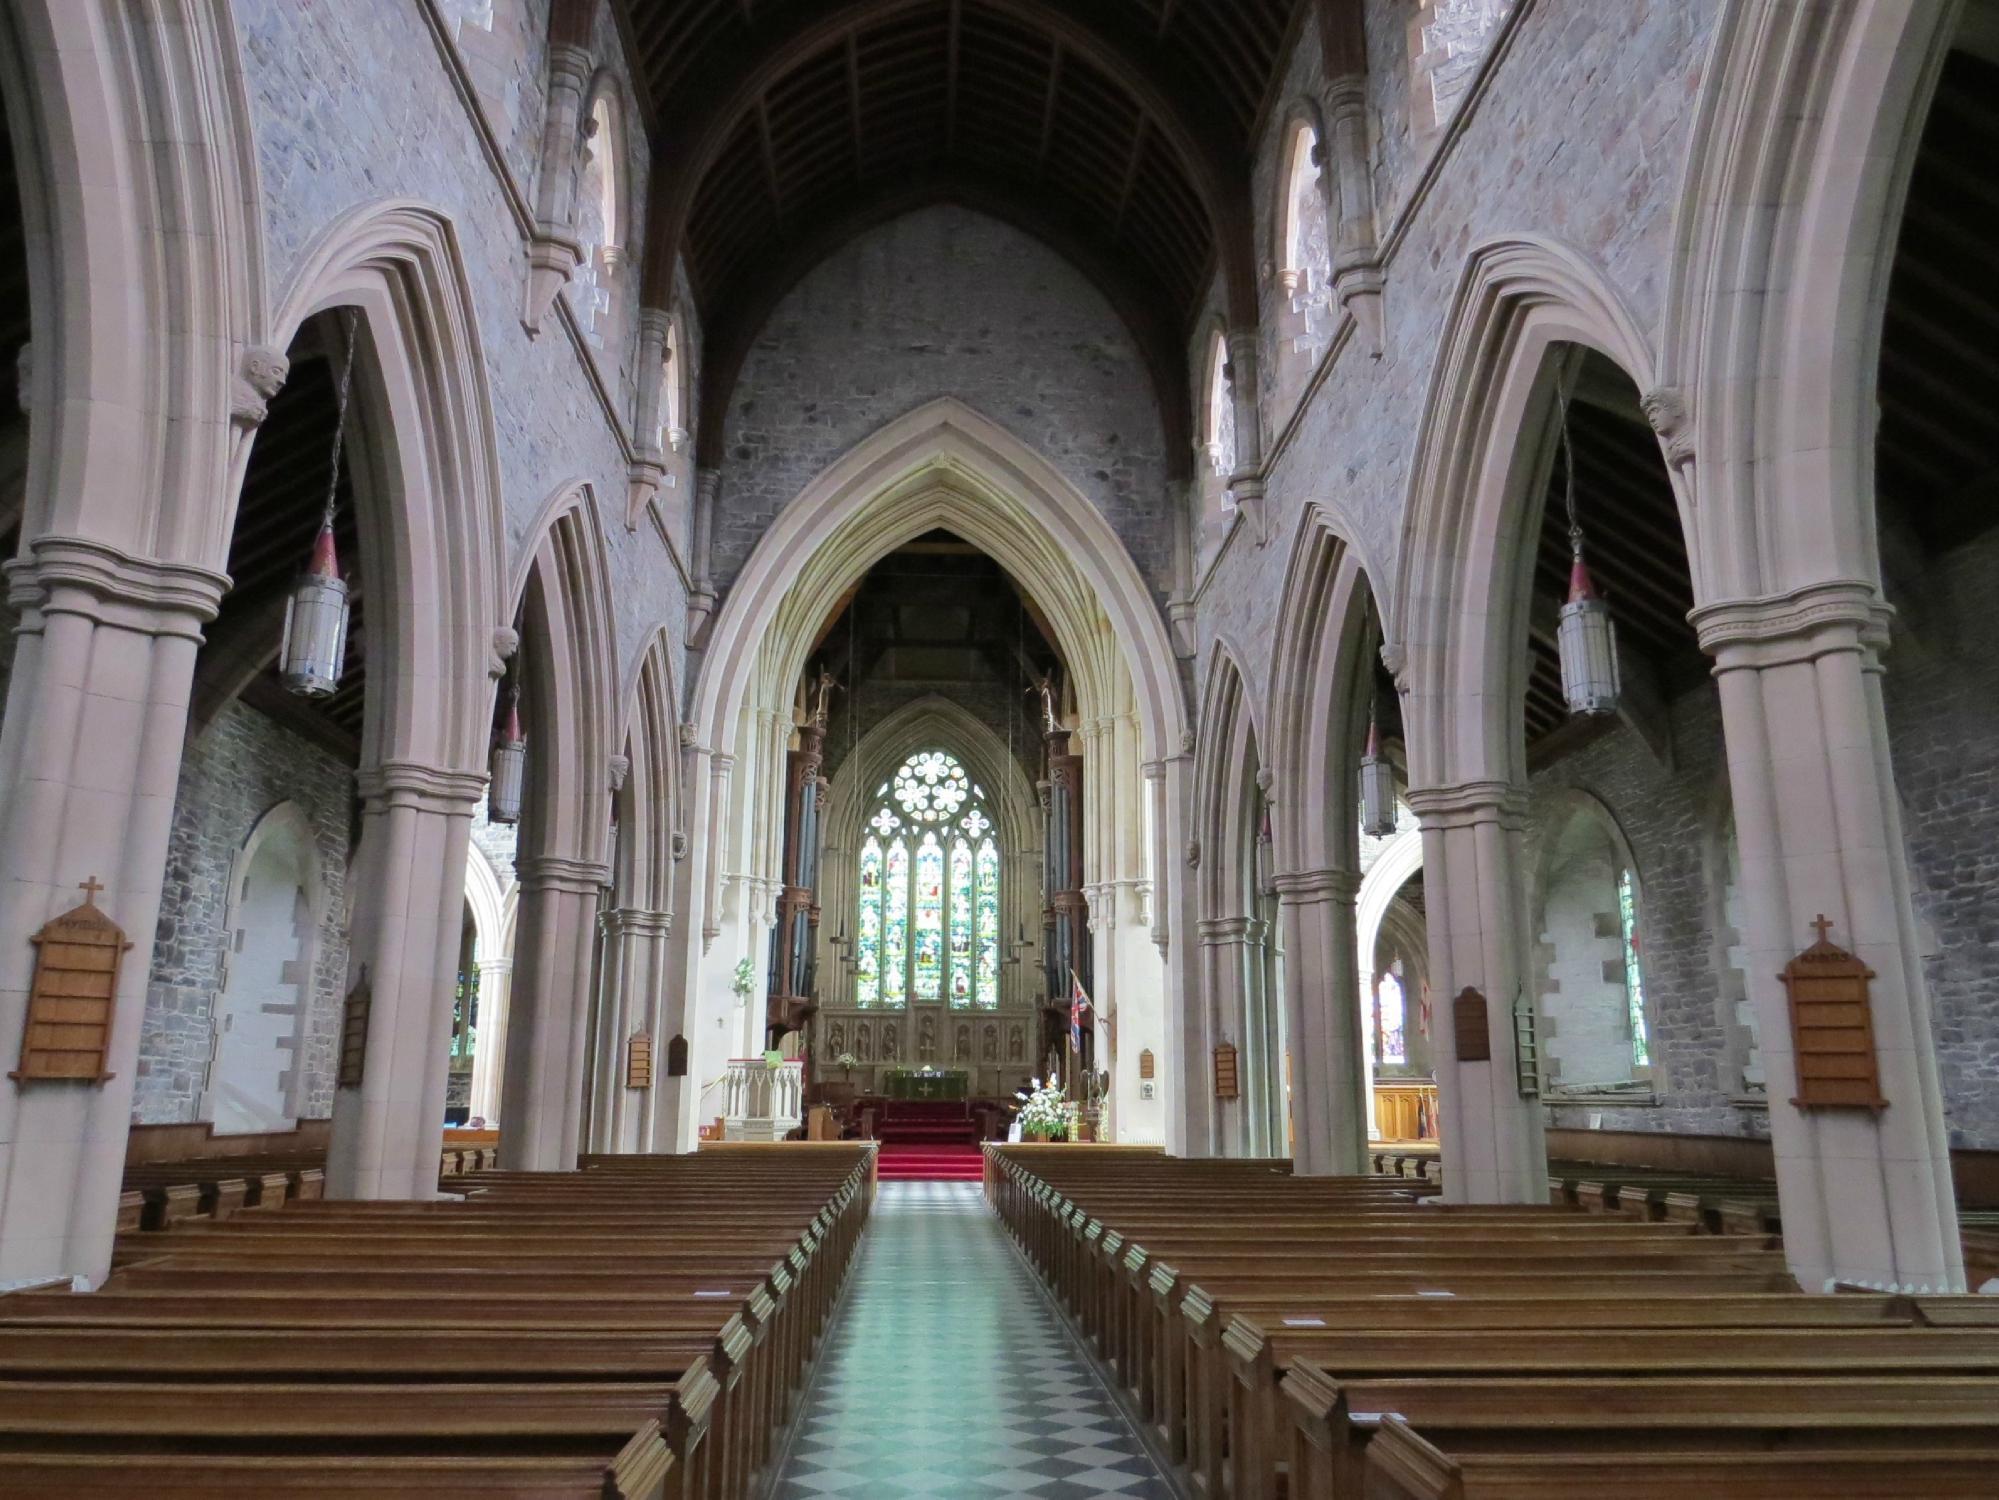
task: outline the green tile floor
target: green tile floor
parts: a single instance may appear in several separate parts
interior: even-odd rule
[[[882,1184],[854,1277],[831,1332],[772,1500],[810,1500],[810,1496],[921,1497],[928,1500],[1007,1496],[1059,1500],[1112,1496],[1167,1500],[1173,1495],[1010,1244],[975,1183],[892,1182]]]

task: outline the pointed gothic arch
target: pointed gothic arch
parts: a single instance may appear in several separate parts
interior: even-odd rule
[[[735,1005],[721,978],[724,954],[707,955],[725,921],[762,920],[763,890],[772,887],[777,813],[763,769],[783,753],[795,685],[824,621],[826,606],[883,555],[934,528],[949,530],[997,560],[1040,610],[1062,655],[1083,725],[1130,715],[1138,735],[1085,769],[1106,796],[1113,785],[1135,785],[1144,765],[1155,883],[1152,938],[1160,946],[1186,940],[1185,883],[1163,853],[1185,839],[1186,711],[1165,624],[1137,568],[1103,515],[1037,452],[959,400],[935,400],[893,421],[824,470],[778,517],[759,541],[715,620],[690,708],[698,794],[690,803],[690,839],[703,853],[702,869],[692,872],[676,945],[686,962],[685,1004],[730,1013]],[[1134,983],[1171,1017],[1181,1014],[1175,965]],[[1086,842],[1086,861],[1127,859],[1132,850],[1095,847]],[[1167,1029],[1163,1076],[1173,1079],[1178,1037]]]
[[[1593,348],[1621,368],[1642,393],[1654,389],[1653,358],[1636,318],[1619,293],[1581,252],[1552,240],[1515,235],[1475,247],[1458,285],[1425,404],[1387,616],[1388,654],[1403,686],[1411,785],[1424,787],[1524,780],[1524,740],[1520,720],[1526,665],[1521,651],[1532,552],[1525,521],[1539,509],[1531,428],[1550,408],[1557,352],[1566,344]],[[1684,528],[1689,506],[1678,481],[1674,491]]]
[[[617,683],[613,609],[601,519],[591,486],[572,481],[553,491],[517,562],[514,593],[521,629],[515,668],[529,744],[517,868],[522,894],[511,990],[502,1114],[507,1123],[502,1164],[544,1171],[572,1166],[581,1141],[588,1085],[586,1022],[596,943],[596,910],[607,867]]]
[[[1872,590],[1878,579],[1874,441],[1882,320],[1909,181],[1936,82],[1956,28],[1957,7],[1851,0],[1817,11],[1774,0],[1730,0],[1714,31],[1678,206],[1661,344],[1661,382],[1649,409],[1678,471],[1699,456],[1700,504],[1688,533],[1697,602],[1773,596],[1829,579]],[[1788,503],[1768,503],[1779,486]]]

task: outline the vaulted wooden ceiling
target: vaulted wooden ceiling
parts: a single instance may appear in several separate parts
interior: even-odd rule
[[[1230,298],[1253,298],[1248,198],[1250,150],[1304,0],[684,0],[614,0],[645,91],[656,163],[649,227],[647,300],[665,301],[676,251],[684,254],[707,335],[709,401],[724,393],[769,308],[812,265],[852,234],[927,202],[958,202],[1006,220],[1049,242],[1098,283],[1131,327],[1168,403],[1182,399],[1186,336],[1218,266]],[[1185,427],[1184,413],[1168,411],[1168,428]]]

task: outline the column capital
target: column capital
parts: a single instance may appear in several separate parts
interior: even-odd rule
[[[1778,594],[1703,604],[1688,613],[1702,649],[1715,658],[1717,671],[1785,665],[1840,651],[1878,652],[1886,647],[1894,611],[1871,582],[1843,578],[1809,585]]]
[[[9,581],[8,602],[20,612],[80,614],[94,622],[151,635],[177,636],[200,641],[200,625],[214,619],[231,580],[224,574],[194,565],[139,556],[87,537],[47,534],[30,542],[27,556],[0,565]]]
[[[1204,946],[1212,946],[1243,943],[1249,938],[1251,927],[1258,925],[1252,918],[1244,916],[1199,919],[1196,925],[1197,938]]]
[[[548,62],[551,89],[566,85],[580,93],[587,84],[595,68],[595,59],[588,49],[573,43],[556,42],[549,45]]]
[[[542,854],[516,860],[516,875],[524,892],[559,891],[575,894],[594,894],[607,883],[610,873],[609,866],[603,862],[560,855]]]
[[[1271,882],[1284,905],[1318,904],[1330,901],[1350,905],[1355,901],[1362,877],[1354,871],[1327,868],[1279,873]]]
[[[1512,827],[1524,826],[1527,801],[1527,789],[1513,783],[1494,779],[1471,781],[1452,785],[1408,789],[1406,801],[1424,828],[1469,826],[1480,822],[1495,822]]]
[[[386,761],[356,772],[356,789],[366,811],[375,812],[394,807],[412,807],[424,812],[470,815],[487,790],[486,773],[431,766],[411,761]]]
[[[607,936],[670,936],[674,913],[644,909],[612,908],[600,914],[600,925]]]
[[[511,955],[478,960],[476,966],[483,978],[488,975],[499,976],[511,974],[514,966],[514,961]]]

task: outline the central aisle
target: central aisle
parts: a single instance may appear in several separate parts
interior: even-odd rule
[[[1173,1495],[1061,1325],[985,1203],[980,1185],[957,1182],[883,1182],[851,1286],[835,1322],[774,1500],[834,1495],[862,1497],[1034,1497],[1038,1500],[1074,1500],[1109,1495],[1164,1500]]]

